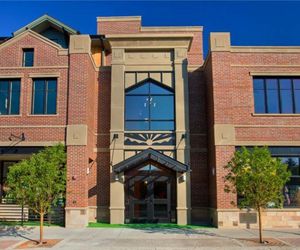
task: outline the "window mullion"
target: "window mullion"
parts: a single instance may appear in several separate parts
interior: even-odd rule
[[[8,92],[7,107],[7,114],[11,114],[11,98],[12,86],[12,82],[10,81],[8,81]]]
[[[148,103],[149,101],[148,106],[148,110],[149,114],[148,121],[148,130],[152,129],[151,128],[151,100],[150,102],[151,98],[150,87],[150,82],[148,85]]]
[[[11,114],[12,104],[12,96],[13,90],[12,81],[10,81],[9,85],[10,91],[9,92],[10,96],[9,94],[9,100],[8,104],[9,110],[8,109],[9,114]]]
[[[292,77],[291,82],[292,86],[291,87],[292,95],[292,99],[293,113],[296,113],[296,107],[295,100],[294,85],[294,80]]]
[[[267,97],[268,99],[267,94],[267,85],[266,87],[267,83],[266,85],[266,79],[262,79],[264,80],[264,89],[265,103],[265,107],[264,108],[266,113],[269,113],[268,102]]]
[[[34,110],[35,104],[35,83],[36,85],[35,80],[33,80],[32,96],[32,112],[31,110],[32,114],[35,114],[35,108]]]
[[[47,102],[48,96],[48,80],[45,80],[44,84],[45,83],[44,98],[44,114],[47,114],[47,106],[48,100]]]
[[[277,94],[279,102],[279,113],[282,113],[282,101],[281,94],[281,90],[279,82],[279,79],[276,79],[277,83]]]

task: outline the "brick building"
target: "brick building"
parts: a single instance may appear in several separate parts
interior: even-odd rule
[[[169,222],[183,224],[194,222],[211,223],[219,227],[256,227],[256,213],[240,210],[230,204],[238,197],[224,192],[224,166],[238,147],[268,145],[273,155],[288,163],[293,174],[288,186],[287,198],[284,208],[270,208],[265,211],[267,227],[281,226],[298,228],[300,224],[300,98],[300,47],[255,47],[231,46],[229,33],[211,33],[209,55],[203,60],[202,27],[141,27],[141,17],[97,17],[97,35],[84,35],[53,18],[45,15],[13,33],[12,37],[0,38],[0,132],[1,200],[5,202],[5,177],[10,166],[15,162],[25,158],[45,147],[62,141],[67,147],[67,191],[65,213],[66,226],[81,227],[92,221],[98,220],[113,223],[146,222]]]

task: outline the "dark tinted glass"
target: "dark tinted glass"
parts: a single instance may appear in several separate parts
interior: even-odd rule
[[[150,81],[138,86],[134,88],[130,88],[126,91],[125,108],[125,130],[174,130],[174,93],[170,90]]]
[[[32,67],[34,64],[34,49],[23,49],[23,66],[26,67]]]
[[[57,92],[57,80],[53,79],[51,79],[47,81],[48,83],[48,91]]]
[[[174,130],[174,121],[152,121],[150,125],[150,130],[154,130],[158,131],[163,130],[161,131],[168,130]]]
[[[266,112],[265,103],[265,94],[264,90],[261,90],[257,89],[259,90],[254,90],[254,99],[255,109],[255,113],[264,113]]]
[[[280,109],[279,108],[279,102],[278,87],[278,83],[277,79],[266,79],[266,85],[267,93],[266,91],[267,97],[267,109],[268,113],[279,113]]]
[[[127,96],[126,99],[126,112],[125,117],[126,115],[126,120],[144,120],[149,118],[149,97],[147,96]]]
[[[142,131],[146,130],[149,130],[149,122],[147,121],[126,121],[125,125],[125,129],[128,130],[138,130],[136,131],[140,130]]]
[[[300,113],[300,79],[293,79],[294,93],[294,97],[295,109],[295,113]]]
[[[174,107],[173,96],[152,96],[151,99],[150,106],[151,120],[170,120],[174,119]]]
[[[15,80],[11,82],[11,88],[12,94],[11,92],[10,109],[10,114],[19,114],[20,102],[20,82],[19,80]]]
[[[20,98],[20,80],[1,80],[0,83],[0,115],[8,115],[19,114]]]
[[[278,83],[277,79],[266,79],[266,86],[267,90],[277,90],[278,88]]]
[[[8,109],[9,87],[9,82],[6,80],[1,80],[0,83],[0,115],[4,115],[8,114]]]
[[[33,114],[56,114],[57,110],[57,80],[55,79],[37,79],[34,81],[33,106]]]
[[[154,194],[154,198],[157,199],[167,199],[167,182],[166,182],[157,181],[153,183]]]
[[[45,110],[45,81],[41,80],[36,80],[34,83],[34,95],[33,110],[33,114],[44,114]]]
[[[149,83],[145,83],[141,85],[140,86],[129,89],[130,90],[125,93],[128,95],[132,95],[143,94],[148,95],[149,93]]]
[[[280,79],[279,82],[280,88],[281,106],[281,113],[293,113],[293,104],[292,87],[292,83],[291,79]]]
[[[165,88],[161,88],[163,87],[156,85],[158,84],[150,83],[150,92],[152,95],[155,94],[162,95],[166,95],[173,94],[173,92]]]
[[[56,92],[52,91],[48,91],[47,102],[47,114],[56,114],[56,100],[57,96]]]
[[[263,90],[264,88],[264,80],[262,79],[254,79],[253,82],[254,86],[254,90]]]
[[[276,90],[267,90],[267,101],[268,113],[279,113],[279,100],[278,91]]]

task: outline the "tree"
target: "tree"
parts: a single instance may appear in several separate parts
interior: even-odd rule
[[[254,209],[258,212],[259,222],[259,239],[260,243],[263,243],[262,234],[262,210],[267,207],[271,202],[277,206],[282,208],[283,200],[283,190],[284,186],[289,179],[290,175],[286,164],[282,163],[280,159],[272,157],[267,147],[255,147],[252,149],[246,149],[244,146],[241,150],[237,150],[229,163],[225,167],[228,173],[225,177],[225,192],[232,192],[242,196],[237,205],[241,208],[249,207]]]
[[[28,159],[23,160],[10,168],[7,177],[8,192],[15,199],[17,203],[22,204],[22,202],[35,212],[39,214],[40,218],[40,235],[39,244],[43,244],[43,227],[44,217],[50,210],[52,204],[55,204],[57,199],[61,197],[61,195],[65,193],[66,185],[66,170],[65,166],[66,158],[65,149],[62,144],[58,144],[52,147],[47,147],[38,153],[34,154]]]

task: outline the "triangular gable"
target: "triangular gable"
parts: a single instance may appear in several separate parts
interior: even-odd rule
[[[26,30],[25,32],[21,33],[18,35],[9,39],[8,39],[4,42],[0,44],[0,50],[16,42],[21,39],[25,36],[29,34],[30,35],[41,41],[46,43],[51,46],[59,50],[65,51],[67,51],[58,44],[39,34],[30,30]]]
[[[184,173],[182,172],[186,172],[190,169],[189,168],[188,166],[178,161],[159,152],[151,148],[149,148],[141,152],[136,155],[129,158],[113,166],[113,170],[116,174],[117,173],[123,172],[131,169],[147,161],[153,161],[158,163],[165,167],[174,171]]]
[[[45,14],[32,22],[21,28],[13,33],[14,37],[15,36],[29,29],[36,31],[38,34],[40,30],[41,31],[42,31],[48,27],[52,26],[51,25],[63,31],[65,31],[69,34],[71,35],[74,34],[79,34],[79,32],[68,26],[64,24],[56,19]]]

